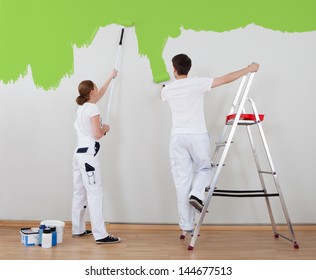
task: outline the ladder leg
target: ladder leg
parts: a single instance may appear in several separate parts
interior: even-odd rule
[[[200,213],[198,221],[195,227],[194,233],[192,237],[191,238],[189,246],[188,245],[188,250],[193,250],[194,246],[198,236],[199,236],[200,229],[202,224],[210,202],[214,191],[217,180],[216,177],[217,179],[216,173],[215,175],[210,186],[210,189],[207,195],[207,197],[204,203],[204,206],[201,213]]]
[[[260,171],[261,171],[261,167],[259,161],[257,152],[255,146],[253,138],[251,131],[250,126],[247,126],[247,131],[253,154],[257,170],[262,188],[265,194],[267,193],[267,191],[263,175]],[[265,197],[265,199],[267,206],[268,211],[273,230],[276,238],[276,233],[277,231],[274,218],[273,215],[271,205],[268,197]]]
[[[206,198],[204,202],[204,206],[199,217],[198,222],[195,228],[193,236],[191,239],[190,246],[189,244],[188,250],[193,250],[196,240],[199,234],[200,228],[202,224],[210,202],[216,185],[219,178],[219,176],[223,167],[224,163],[226,157],[231,144],[232,140],[237,124],[236,122],[235,126],[233,125],[226,144],[217,167],[214,175],[211,182],[209,191]]]
[[[277,177],[277,173],[275,171],[274,165],[272,159],[267,143],[262,127],[261,123],[258,123],[258,126],[259,130],[263,143],[271,170],[272,172],[274,182],[278,193],[279,193],[279,197],[281,205],[283,210],[284,216],[288,226],[290,234],[292,239],[288,239],[293,243],[294,248],[297,249],[299,248],[298,242],[296,240],[294,231],[292,225],[285,202],[280,186],[279,181]],[[282,237],[286,238],[287,239],[286,237],[282,235]]]
[[[184,231],[183,230],[180,236],[180,239],[185,239],[186,235],[186,232]]]
[[[286,206],[285,202],[280,186],[277,176],[269,149],[263,129],[260,121],[258,121],[257,125],[262,142],[266,155],[269,165],[271,171],[270,173],[273,177],[274,182],[276,189],[278,193],[283,212],[291,237],[290,239],[282,235],[277,232],[275,224],[272,213],[271,206],[269,202],[268,197],[266,197],[266,200],[273,229],[275,236],[281,235],[283,238],[287,239],[292,242],[295,249],[299,248],[298,242],[296,240],[295,235]],[[248,125],[247,128],[249,138],[253,152],[262,187],[266,191],[263,175],[264,172],[261,172],[261,168],[259,162],[250,128]],[[252,108],[257,120],[259,120],[259,117],[257,109],[254,103],[251,99],[247,99],[250,101]]]
[[[242,93],[244,89],[245,84],[247,79],[247,75],[243,76],[239,86],[235,97],[232,104],[231,108],[229,112],[229,115],[233,113],[237,107],[240,96]],[[228,132],[228,127],[229,126],[225,125],[223,130],[217,142],[218,143],[223,143],[224,140],[227,132]],[[218,153],[220,148],[220,146],[216,146],[216,148],[212,158],[212,162],[214,162],[215,158],[217,158]]]

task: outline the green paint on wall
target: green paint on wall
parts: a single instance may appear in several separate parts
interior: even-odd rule
[[[283,32],[307,32],[316,30],[316,0],[227,0],[223,1],[203,0],[159,0],[155,1],[141,0],[20,0],[0,0],[0,80],[6,83],[15,82],[18,78],[27,74],[28,65],[31,67],[35,85],[45,89],[56,88],[63,77],[72,75],[74,62],[73,51],[74,46],[80,47],[87,46],[91,43],[99,28],[115,23],[122,24],[133,22],[137,36],[140,55],[148,56],[153,76],[155,82],[168,79],[168,75],[165,64],[162,58],[163,49],[168,38],[179,36],[181,28],[199,31],[203,30],[208,31],[223,32],[246,26],[253,23],[266,28]]]

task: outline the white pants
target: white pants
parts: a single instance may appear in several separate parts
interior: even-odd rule
[[[105,226],[103,212],[103,192],[101,184],[100,167],[98,155],[94,156],[93,152],[89,151],[85,153],[75,153],[73,160],[73,174],[74,184],[72,210],[72,234],[80,234],[85,232],[85,213],[87,205],[89,206],[90,221],[91,223],[93,235],[95,240],[105,238],[108,234]]]
[[[189,204],[189,198],[192,194],[204,202],[205,196],[205,189],[210,183],[212,171],[211,170],[210,147],[210,136],[206,133],[204,134],[181,134],[173,136],[170,141],[170,149],[171,169],[175,185],[178,204],[179,219],[180,219],[179,225],[182,230],[190,230],[194,229],[195,208]]]

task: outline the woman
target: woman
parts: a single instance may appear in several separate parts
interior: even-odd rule
[[[102,124],[99,109],[96,103],[100,100],[105,93],[112,79],[116,77],[117,71],[113,70],[100,89],[90,80],[86,80],[81,82],[78,87],[79,95],[76,100],[78,106],[75,123],[75,127],[77,134],[78,143],[75,152],[73,162],[74,186],[72,212],[72,233],[74,237],[80,237],[93,234],[95,240],[97,244],[108,244],[120,242],[120,238],[110,235],[106,230],[103,214],[103,192],[101,184],[101,173],[98,155],[100,145],[98,141],[109,131],[110,125]],[[90,219],[92,230],[86,230],[85,223],[85,213],[87,205],[89,206]]]

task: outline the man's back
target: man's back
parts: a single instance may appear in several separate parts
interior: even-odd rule
[[[172,113],[172,134],[190,134],[203,133],[207,132],[204,114],[204,96],[206,92],[210,91],[213,80],[212,78],[196,78],[186,77],[188,78],[178,79],[163,88],[162,91],[161,96],[164,101],[168,102]]]

